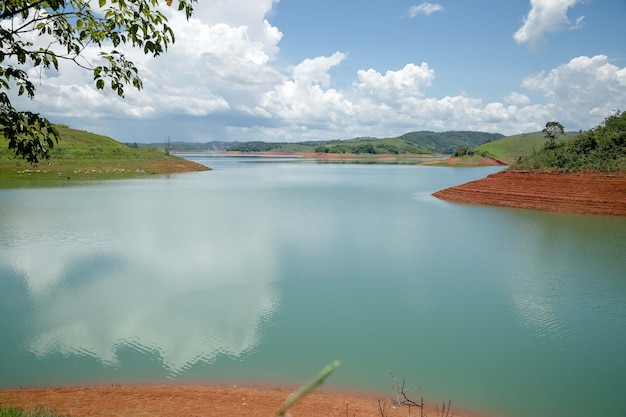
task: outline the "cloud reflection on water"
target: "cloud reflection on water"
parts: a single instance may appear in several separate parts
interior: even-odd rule
[[[171,195],[165,202],[154,194],[122,199],[97,189],[59,190],[59,199],[71,199],[76,210],[70,215],[51,221],[50,213],[42,219],[27,209],[34,206],[28,203],[8,211],[10,230],[0,248],[0,262],[23,277],[32,303],[27,349],[41,358],[52,354],[92,356],[106,366],[117,366],[119,349],[127,347],[157,355],[172,377],[199,361],[211,362],[219,355],[238,356],[251,351],[260,343],[260,326],[278,308],[280,296],[273,284],[277,276],[272,247],[267,241],[264,223],[239,218],[227,207],[212,204],[202,205],[176,204],[177,198]],[[98,222],[94,221],[94,213],[86,206],[98,204],[106,208],[98,210]]]

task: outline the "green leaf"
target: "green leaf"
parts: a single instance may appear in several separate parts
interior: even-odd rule
[[[142,82],[135,64],[113,48],[124,45],[154,56],[163,53],[174,40],[174,33],[167,23],[167,17],[159,10],[164,0],[99,0],[95,2],[83,0],[6,0],[0,4],[0,9],[5,17],[0,28],[0,130],[16,154],[34,163],[47,156],[50,135],[55,136],[49,129],[51,125],[43,118],[33,113],[16,111],[12,106],[10,97],[26,95],[30,98],[35,97],[35,84],[30,81],[27,70],[34,69],[33,74],[52,67],[59,71],[58,59],[74,63],[84,69],[93,71],[96,89],[110,88],[123,97],[125,86],[142,89]],[[91,65],[84,55],[88,43],[100,47],[100,59],[104,61],[104,65]],[[185,12],[187,19],[191,17],[192,5],[198,0],[178,0],[178,9]],[[33,35],[48,35],[51,39],[47,47],[35,47],[31,39]],[[12,88],[16,89],[13,95],[5,93]],[[11,22],[16,17],[20,22]]]
[[[324,368],[308,383],[299,388],[296,392],[289,396],[286,400],[276,412],[274,416],[279,417],[285,416],[288,410],[299,400],[311,392],[316,388],[321,385],[340,364],[339,360],[335,360]]]

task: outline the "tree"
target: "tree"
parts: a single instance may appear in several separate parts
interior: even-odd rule
[[[555,147],[555,143],[556,139],[559,135],[564,135],[564,128],[559,122],[555,121],[550,121],[546,123],[544,130],[542,130],[546,139],[549,139],[545,147],[551,149]]]
[[[159,0],[98,0],[98,6],[91,0],[0,0],[0,129],[15,155],[35,164],[42,158],[49,158],[48,150],[59,140],[59,133],[50,121],[36,113],[14,109],[7,92],[15,88],[19,96],[25,95],[32,99],[35,95],[35,85],[31,80],[28,71],[34,69],[41,71],[51,69],[58,70],[60,60],[66,60],[93,73],[96,89],[103,89],[107,85],[120,96],[124,97],[124,87],[129,85],[139,90],[143,87],[136,65],[117,49],[124,45],[141,49],[146,55],[159,56],[167,50],[168,45],[175,41],[175,37],[166,17],[159,9]],[[193,11],[193,4],[198,0],[178,0],[178,11],[184,12],[189,20]],[[83,55],[89,45],[99,47],[99,61],[90,63]],[[34,35],[46,40],[47,47],[36,46],[31,40]],[[167,6],[171,6],[173,0],[166,0]]]
[[[461,145],[456,147],[453,153],[454,158],[455,157],[461,157],[466,155],[471,156],[474,154],[474,150],[465,145]]]

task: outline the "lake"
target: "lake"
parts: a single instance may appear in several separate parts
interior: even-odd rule
[[[502,168],[458,168],[367,164],[328,164],[299,159],[192,155],[187,157],[212,167],[212,171],[106,182],[60,183],[58,187],[0,190],[0,387],[161,382],[201,383],[250,381],[274,384],[301,383],[336,358],[342,362],[326,385],[381,393],[381,398],[392,398],[391,374],[411,388],[409,395],[429,401],[451,400],[457,407],[512,417],[626,415],[626,218],[552,213],[449,203],[430,196],[437,190],[481,178]]]

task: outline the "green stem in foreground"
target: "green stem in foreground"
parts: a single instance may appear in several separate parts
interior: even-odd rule
[[[288,409],[293,406],[296,402],[322,384],[326,379],[340,364],[339,360],[335,360],[324,368],[307,384],[298,389],[297,391],[289,396],[275,414],[276,417],[280,417],[284,416]]]

